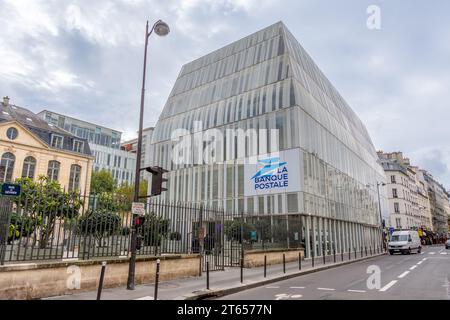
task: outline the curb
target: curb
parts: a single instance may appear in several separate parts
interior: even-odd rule
[[[381,256],[388,254],[386,253],[382,253],[369,256],[348,261],[333,263],[329,265],[319,267],[303,271],[296,272],[289,274],[261,281],[250,283],[240,285],[235,287],[211,290],[206,290],[196,291],[192,293],[177,297],[173,300],[201,300],[214,297],[219,297],[239,292],[273,283],[294,278],[299,276],[313,273],[330,269],[358,262],[375,258]]]

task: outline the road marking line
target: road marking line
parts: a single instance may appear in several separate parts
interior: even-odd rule
[[[296,294],[298,295],[293,295],[289,297],[296,299],[294,298],[300,298],[303,296],[300,294]]]
[[[435,254],[435,252],[431,252],[428,254],[433,255]]]
[[[398,278],[402,278],[406,276],[406,275],[410,273],[410,271],[405,271],[405,272],[398,276]]]
[[[306,287],[298,286],[293,286],[289,288],[293,289],[303,289]]]
[[[350,292],[363,293],[367,292],[364,290],[356,290],[350,289],[346,291]]]
[[[386,291],[390,288],[397,283],[397,280],[394,280],[390,282],[378,291],[382,292]]]
[[[443,255],[447,255],[447,253],[446,252],[442,252],[439,254]]]
[[[278,289],[281,287],[277,286],[268,286],[264,288],[268,289]]]
[[[335,291],[335,289],[331,288],[317,288],[318,290],[331,291]]]
[[[429,258],[424,258],[421,260],[425,261]]]
[[[139,298],[133,300],[154,300],[154,297],[150,296],[146,296]]]
[[[414,270],[417,266],[418,265],[415,265],[413,266],[408,270]]]
[[[419,265],[424,261],[420,261],[416,264]]]

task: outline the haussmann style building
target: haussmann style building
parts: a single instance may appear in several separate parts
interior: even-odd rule
[[[0,123],[0,151],[1,156],[0,169],[0,183],[12,183],[18,178],[26,177],[36,180],[42,175],[59,182],[66,191],[79,191],[83,194],[89,194],[92,165],[94,158],[91,153],[87,140],[75,136],[69,132],[47,123],[34,113],[27,109],[11,104],[8,97],[4,97],[1,104]]]
[[[365,126],[281,21],[187,64],[183,66],[157,123],[152,137],[153,157],[152,164],[168,169],[168,191],[163,194],[166,200],[191,202],[220,207],[252,219],[269,218],[272,224],[280,223],[288,230],[287,239],[291,246],[303,245],[307,257],[321,255],[324,245],[330,254],[332,248],[345,252],[363,247],[377,249],[381,244],[380,219],[388,219],[386,191],[382,186],[378,197],[377,187],[385,181],[385,175]],[[220,136],[224,138],[208,153],[214,161],[206,161],[195,147],[199,144],[207,149],[211,146],[210,135]],[[299,224],[298,232],[288,226],[294,223]],[[203,136],[203,142],[195,143]],[[238,137],[243,133],[244,139]]]

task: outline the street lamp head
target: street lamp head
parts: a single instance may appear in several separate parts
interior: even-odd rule
[[[153,28],[155,32],[158,36],[165,36],[170,33],[170,29],[168,25],[169,24],[167,24],[161,20],[160,20],[156,22]]]

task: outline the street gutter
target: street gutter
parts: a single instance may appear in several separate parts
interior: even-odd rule
[[[209,298],[221,297],[254,288],[297,277],[304,275],[326,270],[358,262],[375,258],[386,254],[388,253],[382,253],[370,256],[342,262],[331,263],[331,264],[310,269],[302,271],[299,271],[284,275],[271,278],[264,280],[240,285],[227,288],[223,288],[206,290],[196,291],[192,293],[177,297],[173,300],[203,300]]]

